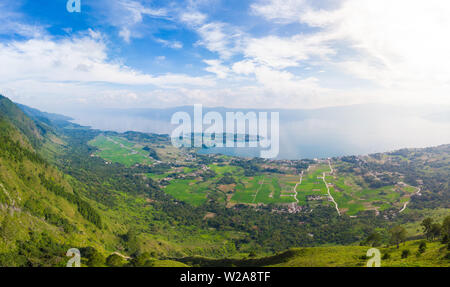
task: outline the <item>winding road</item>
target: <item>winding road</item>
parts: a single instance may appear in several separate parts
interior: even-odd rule
[[[400,213],[403,212],[406,208],[410,201],[410,200],[406,202],[405,202],[402,209],[398,212]],[[418,189],[415,194],[418,195],[420,194],[421,188],[422,187],[418,187]]]
[[[335,207],[339,216],[341,216],[340,210],[339,210],[337,202],[334,199],[330,192],[330,190],[325,178],[326,174],[327,173],[323,172],[323,182],[324,182],[327,189],[328,195],[331,200],[335,205]],[[328,162],[330,169],[330,174],[334,172],[333,171],[330,160],[328,160]]]
[[[303,172],[304,174],[303,170],[300,175],[300,177],[299,182],[295,185],[294,190],[294,194],[295,192],[294,197],[295,198],[297,205],[299,201],[297,198],[297,196],[298,194],[296,190],[299,184],[300,186],[302,182]]]

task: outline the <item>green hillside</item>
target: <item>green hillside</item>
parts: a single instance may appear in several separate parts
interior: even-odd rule
[[[295,248],[267,257],[239,259],[216,259],[201,257],[192,257],[180,259],[182,261],[192,266],[201,266],[216,267],[220,266],[233,267],[343,267],[366,267],[368,260],[372,257],[367,257],[367,251],[373,247],[367,246],[331,246],[329,247],[313,247]],[[450,263],[447,254],[447,248],[438,242],[428,243],[423,253],[418,252],[421,241],[410,241],[403,244],[397,249],[395,246],[391,247],[377,247],[381,255],[381,267],[430,267],[434,266],[449,267]],[[404,256],[405,250],[409,252],[407,257]]]

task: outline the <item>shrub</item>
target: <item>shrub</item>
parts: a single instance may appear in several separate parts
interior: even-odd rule
[[[134,257],[131,261],[132,266],[137,267],[151,267],[154,261],[154,260],[148,252],[144,252],[146,253],[139,254]]]
[[[426,250],[426,243],[425,241],[421,241],[419,245],[418,252],[420,254],[424,253]]]
[[[384,253],[382,257],[383,260],[387,260],[391,258],[391,255],[388,253]]]
[[[87,247],[85,248],[81,248],[80,250],[81,256],[82,258],[87,260],[86,264],[90,267],[99,267],[104,265],[105,261],[105,259],[100,252],[98,252],[95,248],[91,247]]]
[[[250,258],[255,258],[257,255],[255,251],[251,251],[248,256]]]
[[[124,259],[120,256],[116,254],[111,254],[111,255],[107,257],[106,261],[106,265],[112,267],[120,267],[124,265]]]
[[[407,258],[410,254],[410,250],[406,249],[404,250],[403,250],[401,254],[401,258],[403,259]]]

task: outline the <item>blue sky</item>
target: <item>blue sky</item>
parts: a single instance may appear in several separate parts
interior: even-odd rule
[[[66,9],[67,0],[0,0],[0,92],[20,102],[48,110],[87,106],[110,107],[166,107],[199,103],[203,105],[254,108],[308,108],[365,103],[449,104],[450,86],[450,42],[448,38],[450,5],[445,1],[399,0],[395,1],[347,0],[254,0],[248,1],[226,0],[197,0],[175,1],[140,0],[81,0],[81,13],[69,13]]]

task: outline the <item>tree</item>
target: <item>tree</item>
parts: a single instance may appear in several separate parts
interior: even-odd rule
[[[154,260],[148,252],[144,252],[144,253],[136,255],[131,261],[132,266],[137,267],[151,267],[153,263]]]
[[[397,244],[396,245],[398,249],[400,243],[405,241],[406,237],[407,234],[405,229],[404,228],[400,226],[396,226],[390,230],[391,238],[390,242],[393,244]]]
[[[434,240],[440,236],[441,232],[441,225],[438,223],[434,223],[436,224],[432,224],[430,231],[430,237]]]
[[[86,247],[84,248],[80,248],[80,250],[81,256],[87,260],[86,264],[90,267],[100,267],[104,265],[105,261],[105,259],[99,251],[92,247]]]
[[[401,254],[401,258],[403,259],[408,257],[410,253],[410,250],[406,249],[404,250],[403,250]]]
[[[426,218],[422,221],[421,226],[423,226],[423,231],[427,239],[430,239],[431,237],[431,233],[430,233],[433,222],[433,219],[431,218]]]
[[[125,236],[126,243],[127,245],[127,249],[129,253],[135,253],[139,251],[138,234],[138,233],[135,227],[131,227]]]
[[[441,232],[443,239],[443,243],[446,243],[450,241],[450,216],[447,216],[444,220],[442,224],[441,231]]]
[[[370,234],[363,243],[365,244],[363,245],[371,245],[373,247],[379,246],[382,238],[380,234],[378,232],[374,232]]]
[[[93,254],[92,255],[88,260],[87,265],[93,267],[98,267],[103,266],[105,262],[105,258],[98,252],[97,252]]]
[[[111,255],[107,257],[106,261],[106,265],[107,265],[111,267],[120,267],[124,265],[124,259],[120,256],[116,254],[111,254]]]

